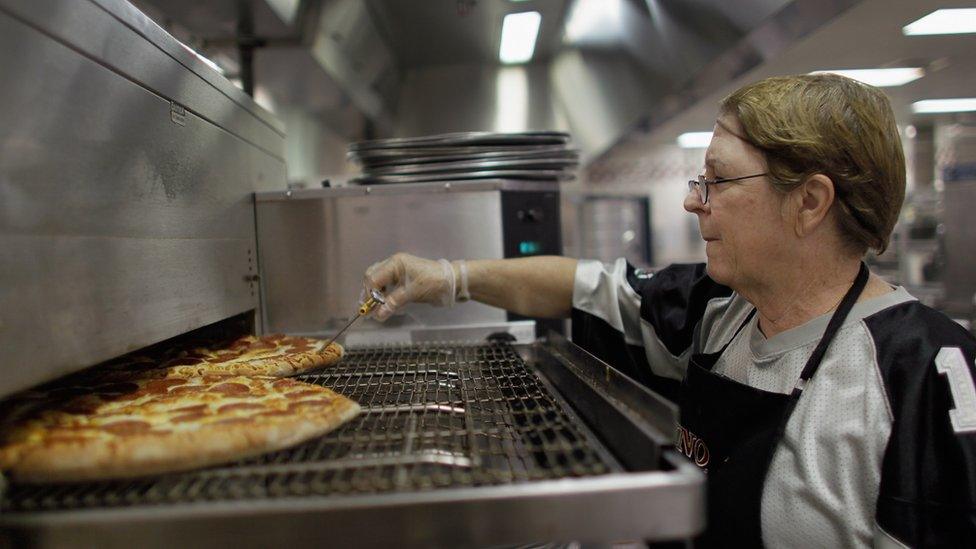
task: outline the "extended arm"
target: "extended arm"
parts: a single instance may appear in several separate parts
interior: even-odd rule
[[[574,279],[577,260],[553,255],[527,258],[492,260],[475,260],[467,262],[468,289],[472,299],[527,316],[555,318],[568,317],[571,310]],[[376,315],[381,321],[393,314],[396,310],[410,302],[422,302],[443,306],[453,304],[461,288],[461,271],[459,262],[434,261],[399,253],[370,267],[365,274],[364,283],[367,287],[384,290],[387,294],[387,304],[377,310]]]

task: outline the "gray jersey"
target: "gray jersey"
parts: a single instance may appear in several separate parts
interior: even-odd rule
[[[956,388],[940,371],[939,360],[953,362],[952,349],[958,349],[961,364],[956,373],[964,374],[972,391],[973,355],[976,345],[960,327],[921,305],[901,287],[892,292],[856,304],[828,350],[817,373],[807,385],[773,457],[762,498],[761,523],[764,542],[771,547],[851,547],[888,544],[909,545],[937,543],[940,535],[953,535],[954,529],[931,532],[932,524],[905,526],[902,514],[920,516],[915,507],[902,508],[907,490],[921,499],[938,479],[918,478],[915,489],[892,485],[927,457],[915,455],[919,436],[932,438],[932,434],[919,433],[917,413],[921,410],[948,426],[948,439],[935,445],[956,445],[946,467],[963,467],[959,478],[970,483],[961,495],[948,488],[936,497],[963,504],[958,525],[965,540],[976,531],[972,502],[976,489],[972,460],[976,458],[974,432],[954,430],[950,422],[951,396],[966,394],[965,380]],[[582,260],[577,269],[573,300],[574,340],[653,389],[673,399],[693,352],[716,352],[726,343],[753,308],[744,298],[707,278],[703,265],[675,266],[653,275],[635,270],[622,259],[611,265]],[[755,316],[719,359],[714,371],[735,381],[769,392],[789,393],[825,329],[831,315],[825,315],[768,339],[759,331]],[[949,382],[938,402],[913,402],[922,385]],[[899,350],[899,330],[913,331],[927,344]],[[891,510],[879,509],[879,501],[888,501],[881,485],[891,486]],[[906,431],[897,437],[901,450],[888,452],[895,428]],[[928,332],[945,333],[945,341],[934,341]],[[976,416],[976,400],[966,410]],[[951,461],[962,455],[959,466]]]

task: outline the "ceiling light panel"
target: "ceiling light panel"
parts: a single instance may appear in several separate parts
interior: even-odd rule
[[[903,27],[903,34],[908,35],[927,35],[950,34],[976,33],[976,8],[960,8],[958,9],[939,9]]]
[[[678,135],[677,142],[680,148],[707,148],[711,141],[713,132],[709,131],[704,132],[689,132]]]
[[[878,87],[889,87],[900,86],[921,78],[925,73],[923,68],[902,67],[904,68],[865,69],[852,69],[816,71],[811,74],[833,73],[857,80],[866,84]]]
[[[919,114],[962,112],[976,111],[976,98],[953,98],[949,99],[931,99],[918,101],[912,104],[912,109],[914,113]]]
[[[529,11],[530,12],[512,13],[504,16],[499,53],[499,58],[502,63],[510,64],[527,62],[532,58],[541,22],[541,16],[539,12]]]
[[[577,0],[573,4],[566,23],[564,34],[564,42],[576,46],[607,46],[619,43],[624,32],[623,9],[623,0]]]

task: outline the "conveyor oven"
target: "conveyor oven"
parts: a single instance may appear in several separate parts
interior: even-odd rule
[[[669,447],[672,407],[555,334],[552,338],[522,345],[499,341],[386,345],[351,349],[340,366],[299,378],[324,385],[361,403],[362,413],[337,431],[293,448],[228,465],[184,473],[129,480],[50,485],[8,484],[0,501],[0,521],[11,541],[37,546],[164,547],[232,546],[245,547],[338,545],[342,546],[457,547],[560,540],[610,541],[689,538],[701,529],[702,479],[698,470]]]
[[[536,338],[531,328],[503,317],[476,323],[455,322],[418,330],[374,329],[347,340],[347,356],[338,366],[301,375],[302,380],[324,385],[361,403],[362,413],[332,433],[289,449],[238,462],[182,473],[115,481],[51,484],[0,483],[0,544],[43,546],[155,547],[474,546],[571,540],[599,542],[689,539],[703,529],[704,476],[671,448],[676,416],[673,406],[558,335]],[[0,397],[157,346],[169,347],[213,333],[262,334],[270,329],[327,335],[333,319],[327,314],[310,330],[288,325],[289,299],[298,312],[306,296],[330,296],[326,280],[271,289],[268,277],[281,270],[280,248],[261,237],[260,198],[285,192],[282,125],[123,0],[0,1],[0,61],[6,80],[0,95],[0,327]],[[313,242],[324,226],[309,225],[304,239]],[[506,182],[489,182],[488,193],[510,188]],[[325,264],[332,273],[342,257]]]

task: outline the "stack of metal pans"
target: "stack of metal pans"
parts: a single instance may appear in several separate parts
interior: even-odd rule
[[[567,133],[546,131],[514,133],[468,132],[408,138],[381,139],[354,143],[349,146],[348,157],[362,166],[363,175],[351,182],[366,185],[497,178],[531,180],[565,180],[573,178],[579,161],[578,151],[570,147],[570,137]]]

